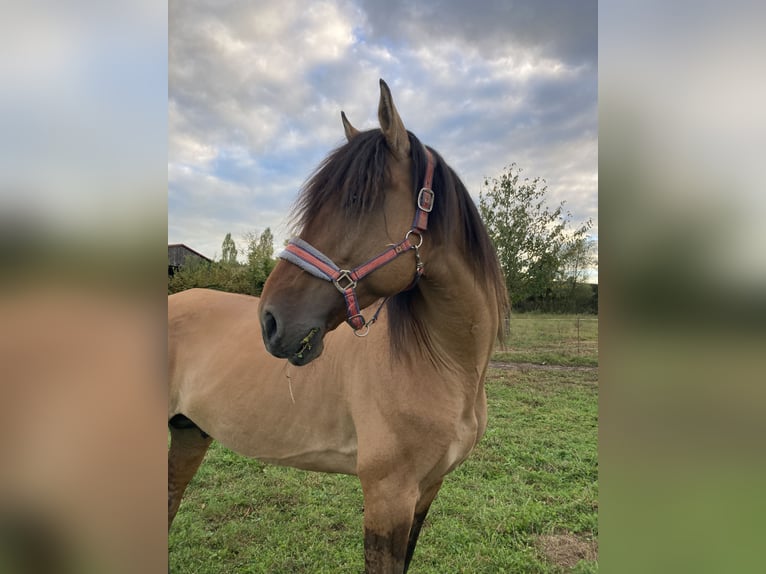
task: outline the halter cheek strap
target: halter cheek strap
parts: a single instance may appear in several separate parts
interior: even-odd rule
[[[299,238],[292,238],[279,257],[296,265],[305,271],[318,278],[332,282],[345,299],[349,325],[357,332],[372,324],[377,317],[369,322],[365,322],[356,293],[357,283],[363,278],[407,251],[415,248],[418,259],[416,266],[416,281],[422,274],[423,267],[416,250],[422,243],[422,235],[417,243],[413,243],[409,231],[408,236],[402,241],[365,263],[351,270],[345,270],[340,268],[331,260],[311,245]]]
[[[356,291],[358,281],[410,250],[415,250],[416,268],[413,283],[405,290],[413,288],[423,273],[423,266],[418,251],[423,241],[423,234],[427,228],[429,214],[432,209],[435,196],[431,188],[435,165],[433,154],[424,147],[428,161],[423,186],[418,194],[415,215],[411,228],[402,240],[368,261],[350,270],[340,268],[328,257],[301,238],[292,238],[278,257],[294,264],[317,278],[330,281],[343,296],[346,303],[347,322],[358,336],[365,336],[369,331],[369,326],[376,321],[383,304],[378,309],[370,320],[366,322],[362,315]]]

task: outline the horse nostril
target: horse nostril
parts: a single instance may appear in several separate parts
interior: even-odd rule
[[[276,319],[271,312],[265,311],[263,315],[262,323],[263,331],[266,341],[272,341],[276,335],[277,331],[277,323]]]

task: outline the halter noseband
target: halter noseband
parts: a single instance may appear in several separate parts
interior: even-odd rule
[[[358,281],[410,250],[415,250],[416,266],[413,282],[405,290],[413,288],[423,273],[423,264],[420,258],[419,249],[423,241],[423,234],[427,228],[429,214],[432,209],[435,196],[431,189],[435,165],[433,154],[424,146],[427,158],[427,167],[423,185],[418,194],[415,215],[411,228],[407,232],[403,240],[366,262],[350,270],[340,268],[328,257],[305,241],[299,238],[292,238],[278,257],[296,265],[305,271],[318,278],[332,282],[345,299],[348,319],[346,321],[353,329],[356,336],[367,336],[370,326],[376,321],[383,304],[378,309],[370,320],[366,322],[362,315],[355,289]],[[418,237],[414,242],[412,236]]]

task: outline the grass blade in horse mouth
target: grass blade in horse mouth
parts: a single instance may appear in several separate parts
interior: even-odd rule
[[[303,359],[303,353],[312,349],[311,340],[316,333],[319,332],[319,328],[312,328],[308,334],[301,341],[302,345],[300,349],[294,356],[299,359]]]

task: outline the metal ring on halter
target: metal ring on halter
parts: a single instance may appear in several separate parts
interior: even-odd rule
[[[369,333],[370,329],[370,325],[366,323],[361,329],[356,330],[356,329],[353,331],[355,336],[360,337],[366,337]]]
[[[413,243],[413,248],[417,249],[422,246],[423,240],[423,236],[421,232],[419,230],[415,229],[411,229],[406,233],[405,238],[405,240],[409,239],[410,235],[414,233],[415,234],[419,237],[419,241],[416,245],[414,244]]]
[[[354,328],[353,333],[358,337],[364,337],[368,335],[370,330],[370,324],[375,321],[368,322],[364,322],[363,326],[358,329]],[[351,323],[350,322],[357,317],[361,318],[362,321],[365,321],[361,313],[359,313],[348,318],[347,322]]]

